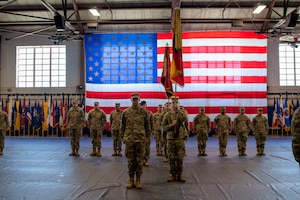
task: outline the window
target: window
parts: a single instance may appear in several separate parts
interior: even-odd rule
[[[22,88],[35,87],[66,87],[66,45],[55,45],[51,46],[17,46],[16,77],[16,87]]]
[[[298,48],[293,48],[288,44],[279,44],[279,74],[280,86],[300,86],[300,49]]]

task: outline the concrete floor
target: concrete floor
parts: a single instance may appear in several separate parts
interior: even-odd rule
[[[253,136],[248,137],[247,157],[238,157],[236,138],[230,135],[227,151],[228,157],[218,157],[218,139],[214,137],[209,137],[207,151],[208,157],[197,157],[197,143],[194,137],[189,138],[186,145],[187,153],[184,162],[184,176],[187,182],[183,183],[176,182],[168,183],[168,164],[163,162],[164,158],[155,156],[154,140],[152,140],[150,166],[144,168],[142,179],[143,189],[135,189],[127,190],[125,186],[128,180],[127,169],[127,161],[125,157],[112,157],[112,137],[102,138],[102,158],[90,157],[91,145],[91,138],[87,137],[81,138],[80,157],[69,157],[70,145],[69,138],[47,137],[6,137],[6,147],[3,156],[0,156],[0,199],[16,200],[77,199],[147,199],[151,200],[160,199],[210,199],[214,200],[221,199],[245,200],[252,199],[279,199],[296,200],[300,199],[300,172],[298,163],[294,161],[291,149],[291,137],[268,137],[266,147],[266,156],[260,157],[256,156],[255,140]]]

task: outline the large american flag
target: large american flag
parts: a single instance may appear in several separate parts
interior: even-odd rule
[[[195,115],[199,113],[199,106],[205,106],[212,122],[216,115],[220,113],[220,106],[226,106],[226,112],[233,119],[239,112],[239,107],[243,106],[249,117],[253,118],[257,113],[257,108],[262,107],[265,114],[267,110],[267,38],[263,35],[252,32],[182,32],[182,47],[185,87],[172,85],[181,103],[189,113],[189,119],[191,123]],[[131,105],[130,96],[131,92],[139,92],[142,100],[147,101],[147,108],[153,112],[157,112],[157,105],[167,103],[164,87],[160,82],[163,67],[164,49],[167,44],[172,47],[172,33],[159,33],[157,34],[99,34],[85,35],[86,77],[86,111],[88,112],[93,106],[93,101],[99,101],[101,107],[108,115],[114,108],[115,102],[120,102],[123,109]]]

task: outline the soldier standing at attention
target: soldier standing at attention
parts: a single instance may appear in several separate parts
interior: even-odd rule
[[[299,163],[299,167],[300,165],[300,108],[297,108],[294,112],[291,123],[291,127],[292,141],[292,149],[295,160]]]
[[[2,110],[2,102],[0,102],[0,155],[3,155],[4,145],[5,147],[4,143],[6,134],[6,132],[9,126],[9,122],[7,113]]]
[[[79,156],[80,138],[81,133],[85,120],[85,116],[83,111],[82,108],[81,109],[78,105],[78,103],[76,99],[72,101],[72,106],[69,110],[67,114],[67,120],[66,125],[67,123],[67,128],[69,131],[71,143],[72,152],[68,155],[71,156]]]
[[[126,187],[128,189],[134,188],[134,176],[136,173],[136,182],[135,187],[139,189],[143,188],[142,187],[141,182],[141,176],[143,171],[145,144],[147,138],[150,133],[148,118],[146,110],[140,107],[139,102],[141,96],[137,93],[132,93],[131,98],[132,106],[124,110],[122,114],[121,127],[121,132],[125,145],[125,153],[128,163],[128,172],[130,180]]]
[[[172,103],[168,102],[165,104],[165,108],[161,114],[159,118],[159,123],[160,121],[163,130],[162,131],[162,147],[164,151],[165,158],[164,162],[168,162],[169,161],[168,159],[167,144],[167,137],[166,139],[167,131],[163,129],[162,123],[163,119],[166,113],[171,110],[171,104]]]
[[[182,176],[183,170],[183,159],[185,156],[185,139],[188,137],[184,123],[187,119],[186,114],[178,108],[178,97],[172,97],[172,109],[166,113],[163,119],[163,129],[167,131],[167,138],[168,146],[167,144],[170,169],[170,175],[167,182],[172,182],[176,180],[180,182],[185,182]]]
[[[101,157],[101,140],[103,129],[105,128],[107,120],[106,119],[106,114],[103,110],[99,108],[99,102],[94,102],[94,108],[89,111],[88,116],[88,126],[89,126],[92,139],[92,146],[93,150],[92,151],[90,154],[90,156],[96,156]],[[96,149],[97,147],[97,151],[96,153]]]
[[[255,136],[257,149],[257,156],[263,155],[263,156],[265,155],[264,150],[265,145],[266,137],[268,133],[268,122],[266,117],[262,115],[263,111],[263,109],[262,108],[258,108],[258,114],[253,118],[252,123],[253,131]]]
[[[251,128],[251,121],[249,117],[245,114],[245,109],[244,107],[240,107],[240,114],[235,117],[234,122],[234,131],[237,137],[238,148],[239,156],[247,156],[246,152],[245,154],[247,144],[247,140],[249,132]]]
[[[159,104],[158,107],[158,111],[153,115],[154,125],[154,133],[156,141],[156,154],[157,156],[161,156],[163,155],[162,137],[162,127],[160,122],[159,119],[160,116],[163,111],[162,108],[162,104]]]
[[[197,135],[198,147],[198,156],[207,156],[206,151],[206,143],[208,139],[208,134],[210,131],[210,119],[205,113],[205,109],[204,107],[200,107],[200,113],[195,116],[193,120],[193,130],[195,135]]]
[[[149,166],[150,150],[151,141],[151,137],[153,132],[153,127],[154,121],[152,112],[146,109],[147,105],[146,101],[141,101],[141,103],[140,104],[142,108],[146,110],[148,117],[149,122],[147,123],[149,123],[150,133],[147,138],[147,140],[145,144],[145,149],[144,162],[144,166]]]
[[[122,149],[122,145],[120,129],[120,125],[121,121],[122,111],[120,108],[120,103],[115,103],[115,110],[113,110],[110,114],[110,128],[112,133],[113,141],[113,146],[114,154],[113,152],[112,156],[122,156],[122,152],[121,154]]]
[[[218,136],[219,140],[219,149],[220,153],[219,156],[227,156],[226,152],[226,148],[228,139],[229,132],[231,129],[231,118],[227,115],[225,114],[226,110],[225,107],[221,107],[220,110],[221,110],[221,114],[217,115],[214,120],[214,125],[217,131]]]

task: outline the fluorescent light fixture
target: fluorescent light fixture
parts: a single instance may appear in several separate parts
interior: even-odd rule
[[[100,16],[100,13],[98,9],[96,8],[93,8],[89,9],[89,12],[94,16]]]
[[[254,14],[258,14],[262,12],[262,9],[263,11],[266,7],[266,5],[260,4],[258,5],[257,5],[255,9],[254,9],[252,13]]]

